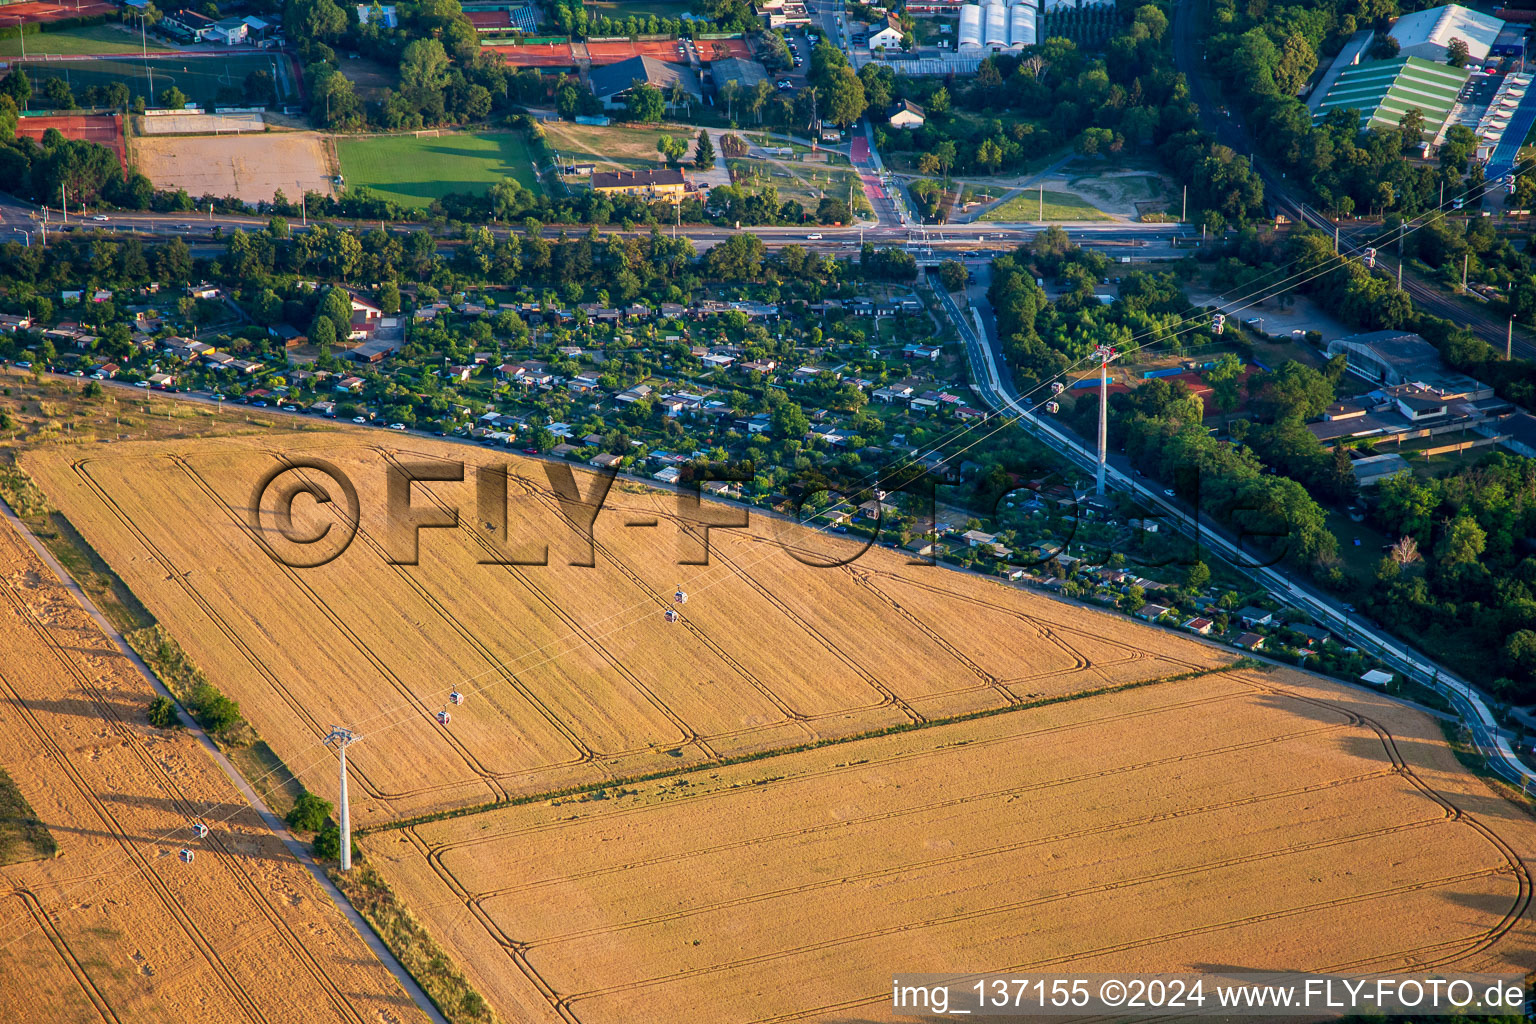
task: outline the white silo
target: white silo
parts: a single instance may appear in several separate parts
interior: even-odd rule
[[[981,32],[981,7],[977,4],[966,4],[961,7],[959,24],[958,47],[960,51],[972,51],[980,49],[982,37]]]
[[[1001,49],[1007,46],[1008,14],[1006,8],[999,3],[985,7],[984,12],[984,22],[983,45],[994,50]]]
[[[1024,0],[1010,9],[1010,29],[1009,44],[1011,49],[1018,50],[1028,46],[1033,46],[1037,41],[1037,12],[1030,0]]]

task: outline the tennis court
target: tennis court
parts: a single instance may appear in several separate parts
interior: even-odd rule
[[[118,8],[113,4],[101,2],[65,3],[50,2],[46,0],[30,0],[28,2],[0,5],[0,25],[10,25],[20,23],[49,22],[68,18],[89,17],[114,13]]]
[[[94,142],[113,148],[126,171],[126,152],[120,115],[38,115],[18,117],[16,133],[18,137],[26,137],[41,142],[43,135],[50,129],[57,129],[67,138]]]
[[[499,44],[482,46],[482,50],[500,54],[509,65],[521,67],[575,67],[576,61],[570,43],[549,43],[545,44]]]
[[[131,94],[154,98],[173,85],[191,102],[204,106],[217,103],[221,89],[242,87],[247,75],[257,70],[265,70],[272,74],[280,100],[286,102],[294,96],[288,62],[278,53],[257,52],[253,53],[189,53],[173,57],[129,58],[95,57],[16,62],[25,69],[35,88],[47,77],[62,77],[77,96],[85,89],[93,85],[104,87],[114,82],[125,82]]]
[[[588,41],[585,45],[593,65],[606,65],[642,55],[673,63],[688,63],[688,58],[680,49],[677,40],[615,41]],[[751,49],[743,39],[701,40],[696,44],[701,58],[707,61],[730,57],[751,58]]]

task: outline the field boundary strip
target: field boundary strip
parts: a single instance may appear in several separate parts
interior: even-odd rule
[[[800,744],[729,756],[701,765],[682,765],[642,774],[584,783],[560,789],[512,797],[507,800],[407,817],[394,821],[353,828],[354,837],[405,829],[434,822],[473,816],[500,809],[681,776],[705,767],[716,768],[769,759],[774,757],[906,732],[927,729],[1135,689],[1182,681],[1254,666],[1241,664],[1241,659],[1233,664],[1043,698],[1036,700],[960,713],[950,716],[896,724],[845,736],[823,738]]]

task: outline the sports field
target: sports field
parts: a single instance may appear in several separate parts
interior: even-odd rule
[[[134,142],[135,167],[160,188],[184,189],[192,196],[233,196],[247,202],[271,201],[279,189],[291,200],[311,191],[329,195],[333,189],[326,137],[313,132],[256,133],[188,136],[143,135]]]
[[[482,45],[482,49],[500,54],[509,65],[521,67],[574,67],[577,62],[571,43],[528,44],[513,44],[497,43],[488,38]]]
[[[45,54],[77,55],[92,54],[141,53],[142,40],[137,30],[131,32],[122,24],[107,23],[98,25],[82,26],[60,31],[29,34],[25,40],[25,53],[36,58]],[[0,57],[12,57],[22,54],[22,40],[17,38],[0,39]],[[151,40],[148,46],[150,53],[166,48],[162,40]],[[4,16],[8,8],[0,6],[0,26],[5,25]]]
[[[62,114],[19,117],[17,123],[17,135],[40,141],[49,129],[58,129],[66,138],[92,141],[113,149],[126,169],[126,151],[120,115],[76,115]]]
[[[1194,972],[1220,965],[1344,974],[1451,969],[1524,973],[1536,959],[1529,876],[1536,823],[1461,770],[1429,719],[1376,696],[1291,672],[1234,671],[861,741],[368,835],[364,853],[409,900],[505,1019],[613,1024],[635,1020],[694,1022],[889,1020],[892,973]]]
[[[0,762],[58,845],[57,856],[0,867],[0,1020],[33,1024],[147,1021],[309,1021],[342,1024],[425,1021],[339,911],[187,732],[151,728],[144,717],[154,691],[9,525],[0,521]],[[210,828],[206,838],[195,838],[189,824],[201,820]],[[180,849],[193,851],[192,863],[182,862]]]
[[[21,23],[48,22],[81,17],[90,17],[115,13],[118,8],[114,4],[92,0],[88,2],[56,2],[52,0],[28,0],[24,2],[0,5],[0,27]]]
[[[450,193],[484,193],[492,183],[511,177],[536,192],[542,191],[535,176],[532,159],[522,135],[509,132],[444,132],[435,136],[398,135],[357,139],[337,138],[336,145],[342,174],[348,187],[367,186],[378,195],[406,205],[422,207]]]
[[[35,89],[44,77],[63,77],[77,96],[90,85],[105,86],[115,81],[124,81],[133,95],[156,97],[173,85],[182,91],[190,101],[202,105],[214,104],[221,88],[240,87],[251,72],[264,69],[273,74],[280,100],[288,101],[294,94],[287,61],[279,56],[267,53],[238,52],[225,54],[188,54],[174,57],[128,58],[85,58],[66,60],[17,62],[26,69]]]

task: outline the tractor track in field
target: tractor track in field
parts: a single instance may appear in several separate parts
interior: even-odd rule
[[[212,944],[186,913],[156,871],[136,848],[123,825],[80,775],[66,752],[37,718],[5,673],[0,669],[0,687],[36,737],[39,748],[58,765],[82,800],[97,816],[120,849],[125,853],[171,920],[175,921],[193,947],[201,954],[230,997],[231,1005],[237,1008],[247,1020],[267,1024],[267,1020],[246,991],[237,981]],[[11,587],[3,587],[8,603],[18,604]],[[23,602],[21,612],[27,614]]]
[[[196,820],[202,816],[194,801],[187,797],[162,763],[145,749],[141,735],[125,721],[120,713],[85,673],[77,661],[10,586],[6,586],[7,599],[26,617],[33,632],[45,645],[98,709],[104,721],[122,740],[139,766],[149,777],[158,781],[160,790],[170,796],[177,810],[188,820]],[[219,832],[211,831],[203,843],[210,847],[234,877],[241,891],[258,909],[298,962],[305,967],[317,989],[324,992],[340,1018],[366,1024],[364,1018],[357,1012],[276,909]],[[113,647],[96,650],[101,657],[118,658],[122,655]]]
[[[1055,843],[1117,832],[1165,821],[1184,819],[1234,808],[1336,789],[1359,782],[1387,777],[1396,773],[1385,770],[1283,791],[1254,795],[1037,837],[924,860],[872,869],[697,906],[678,911],[627,921],[621,925],[578,930],[520,942],[520,948],[527,949],[634,929],[853,883],[871,881],[947,865],[958,865]],[[517,891],[666,862],[686,860],[701,853],[755,845],[745,842],[664,858],[657,858],[629,863],[622,867],[551,879],[520,887]],[[1341,843],[1396,830],[1428,826],[1445,822],[1444,816],[1414,821],[1340,838]],[[800,837],[833,830],[844,821],[832,826],[815,827],[781,835]],[[1232,866],[1241,860],[1201,865],[1187,871]],[[1034,787],[1022,787],[1012,792],[989,794],[991,799],[1028,791]],[[887,820],[910,813],[904,810],[898,814],[878,815],[876,820]],[[1132,880],[1128,884],[1161,879],[1162,875]],[[762,841],[770,841],[781,836],[766,836]],[[476,899],[489,899],[491,894],[482,894]]]
[[[77,475],[107,509],[113,513],[150,557],[160,565],[181,591],[203,613],[226,640],[287,705],[300,722],[307,726],[317,742],[327,733],[299,699],[246,643],[241,636],[175,565],[132,520],[102,484],[90,474],[89,465],[94,459],[85,459],[71,464]],[[463,783],[450,783],[393,793],[383,792],[371,782],[364,768],[356,766],[348,775],[355,779],[369,796],[382,801],[415,797],[462,787]],[[162,460],[173,466],[213,497],[220,508],[228,508],[206,484],[191,467],[173,455],[156,455]]]
[[[592,649],[678,732],[678,736],[661,745],[672,746],[692,744],[699,747],[710,759],[717,759],[719,755],[709,747],[703,738],[659,696],[640,680],[618,659],[542,589],[515,565],[489,566],[507,569],[509,576],[536,600],[551,611],[577,645]],[[598,758],[611,759],[648,752],[655,746],[648,743],[636,747],[613,751],[593,751]],[[458,529],[467,533],[477,547],[494,556],[501,555],[475,530],[466,528],[460,515]],[[441,511],[457,511],[427,489],[422,492]],[[398,454],[376,447],[374,451],[387,463],[399,467]],[[500,660],[481,646],[484,656],[492,659],[492,665],[501,666]]]
[[[623,865],[607,866],[471,894],[477,900],[487,900],[576,881],[599,878],[641,868],[685,861],[784,840],[828,835],[846,829],[851,831],[867,824],[1004,799],[1055,787],[1056,781],[1017,786],[907,806],[895,811],[847,818],[823,824],[756,835],[750,838],[704,846],[677,853],[625,861]],[[988,854],[1013,851],[1043,844],[1093,836],[1211,812],[1334,789],[1396,774],[1390,768],[1261,794],[1253,794],[1207,805],[1186,807],[986,848],[977,853]],[[938,857],[899,868],[876,869],[848,878],[873,877],[911,867],[945,863],[956,858]],[[1064,785],[1078,780],[1063,780]]]
[[[983,911],[968,910],[915,922],[906,922],[724,961],[701,968],[571,994],[563,997],[569,1003],[672,983],[679,979],[714,974],[874,939],[1028,910],[1087,896],[1095,896],[1157,882],[1200,876],[1214,869],[1243,866],[1389,836],[1398,835],[1444,824],[1447,819],[1439,817],[1225,858],[1216,861],[1090,885],[1025,900],[990,905]],[[1087,957],[1155,945],[1173,938],[1215,932],[1319,909],[1350,904],[1452,882],[1473,880],[1500,873],[1498,868],[1464,872],[1303,906],[1258,913],[1125,942],[1110,947],[1075,952],[1030,965],[1007,968],[1008,972],[1030,970]]]
[[[435,727],[436,723],[425,704],[411,689],[325,599],[290,566],[277,562],[282,573],[297,591],[301,592],[342,637],[389,682],[391,686],[424,721]],[[232,523],[248,534],[252,534],[250,526],[183,455],[167,456],[226,516]],[[452,734],[444,738],[473,774],[489,787],[496,799],[506,799],[506,791],[495,779],[495,773],[489,769]],[[310,725],[316,741],[321,743],[329,731],[303,707],[300,713]],[[286,695],[297,699],[275,673],[262,666],[264,675]],[[261,662],[244,642],[231,636],[231,640],[255,665]],[[357,535],[372,547],[379,547],[359,523]],[[270,450],[266,452],[282,464],[288,460],[280,453]],[[371,796],[381,796],[361,772]],[[218,619],[221,629],[234,633],[220,615]],[[253,535],[252,540],[260,547],[260,538]]]
[[[1122,712],[1063,725],[1017,731],[966,743],[967,750],[983,750],[997,745],[1016,743],[1027,738],[1080,729],[1097,729],[1109,724],[1201,707],[1252,696],[1252,691],[1232,691]],[[1112,775],[1128,770],[1155,766],[1200,756],[1257,746],[1278,739],[1289,739],[1337,728],[1311,729],[1194,752],[1185,752],[1110,769],[1101,769],[1043,783],[1042,788]],[[905,751],[876,759],[834,765],[785,779],[784,783],[819,782],[857,772],[871,765],[902,765],[950,753],[950,746]],[[568,828],[570,822],[550,822],[500,832],[494,835],[432,845],[433,855],[438,856],[452,850],[469,848],[510,836],[533,835]],[[588,822],[651,813],[648,807],[616,807],[589,814],[581,821]],[[731,790],[718,790],[690,799],[710,801],[732,796]]]
[[[36,895],[29,889],[20,886],[2,895],[13,895],[20,899],[37,928],[44,934],[85,996],[91,1003],[103,1021],[109,1024],[123,1024],[121,1019],[98,989]]]

